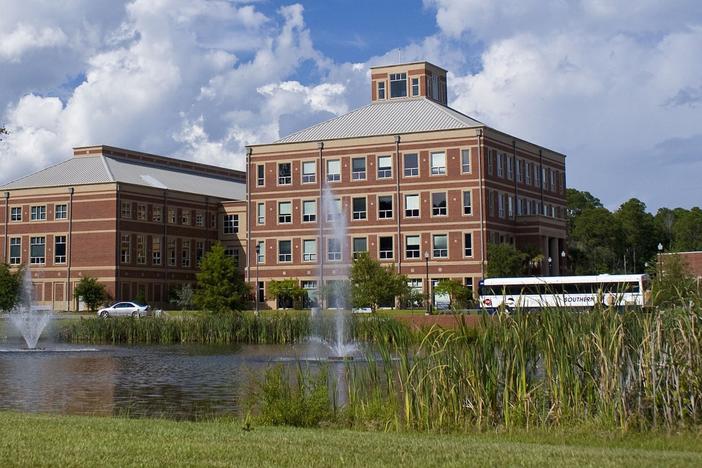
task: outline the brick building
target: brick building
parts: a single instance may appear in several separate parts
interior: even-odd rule
[[[73,287],[84,276],[93,276],[106,285],[111,296],[117,300],[129,300],[141,296],[154,305],[166,304],[169,289],[193,282],[199,259],[214,241],[221,240],[230,255],[238,259],[245,246],[239,238],[239,226],[245,223],[245,206],[239,201],[245,196],[245,174],[237,171],[105,146],[75,148],[73,158],[6,184],[0,188],[4,198],[0,207],[0,219],[3,223],[0,261],[15,265],[27,264],[31,268],[34,286],[34,298],[39,304],[59,310],[72,310],[77,306],[72,299]]]
[[[446,71],[424,61],[371,69],[371,104],[285,137],[273,143],[249,146],[247,156],[249,215],[247,264],[250,280],[257,268],[259,300],[265,300],[268,281],[294,277],[312,292],[318,288],[320,267],[327,282],[341,279],[356,252],[367,251],[369,255],[407,275],[416,291],[425,291],[442,278],[456,278],[471,286],[484,276],[488,243],[512,243],[523,249],[531,245],[543,253],[541,274],[560,274],[565,236],[565,155],[495,130],[447,106]],[[334,205],[342,213],[349,232],[345,239],[336,239],[332,233],[339,220],[333,219],[331,209],[321,210],[320,201],[325,185],[331,191]]]

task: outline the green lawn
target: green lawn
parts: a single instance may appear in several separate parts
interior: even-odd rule
[[[0,458],[2,466],[134,466],[190,466],[197,465],[220,466],[234,465],[243,466],[333,466],[340,465],[363,466],[492,465],[569,466],[702,466],[702,435],[688,433],[676,435],[625,435],[584,431],[574,432],[460,435],[378,433],[328,429],[301,429],[274,427],[255,427],[249,432],[243,431],[240,423],[231,421],[185,422],[113,418],[30,415],[0,412]]]

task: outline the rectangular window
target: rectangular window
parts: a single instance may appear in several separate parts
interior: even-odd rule
[[[131,249],[131,235],[126,234],[121,235],[120,255],[120,259],[121,263],[125,263],[126,264],[130,263]]]
[[[175,208],[168,208],[168,223],[171,224],[175,224],[176,222],[176,212]]]
[[[303,222],[315,222],[317,214],[317,205],[316,200],[306,200],[302,202],[303,210]]]
[[[189,240],[182,241],[181,258],[181,267],[190,267],[191,263],[191,241]]]
[[[387,178],[392,178],[392,156],[378,156],[377,161],[377,175],[378,179]]]
[[[351,163],[352,161],[352,180],[366,180],[366,160],[363,156],[362,158],[352,158]]]
[[[446,156],[445,152],[431,152],[431,175],[442,175],[446,174]]]
[[[21,221],[22,219],[22,211],[21,207],[12,207],[11,210],[11,221]]]
[[[445,192],[439,192],[437,193],[432,193],[432,216],[443,216],[447,215],[447,200]]]
[[[340,160],[327,160],[327,181],[331,182],[340,181],[340,169],[341,167]]]
[[[534,186],[538,188],[541,188],[541,182],[540,173],[541,171],[539,167],[535,164],[533,166],[533,176]]]
[[[472,244],[472,233],[465,233],[464,236],[464,256],[467,257],[472,257],[473,253]]]
[[[406,258],[410,259],[411,258],[420,258],[420,235],[414,235],[405,237],[406,243]]]
[[[223,224],[223,234],[233,234],[238,233],[239,219],[238,215],[224,215]]]
[[[433,257],[438,258],[444,258],[448,257],[448,244],[447,235],[443,234],[439,235],[433,235]]]
[[[394,74],[390,74],[390,97],[392,98],[407,97],[407,77],[406,73],[398,73]]]
[[[497,196],[498,204],[498,217],[503,218],[505,217],[505,195],[500,193],[499,192]]]
[[[470,149],[462,149],[461,152],[461,169],[462,173],[470,173],[471,171],[471,156]]]
[[[304,161],[302,164],[302,183],[312,183],[316,182],[316,161]]]
[[[377,83],[378,91],[378,99],[385,99],[386,97],[385,87],[385,83],[384,81],[380,81]]]
[[[170,266],[176,266],[176,240],[174,239],[169,239],[167,244],[168,264]]]
[[[412,195],[405,195],[405,217],[419,217],[419,208],[420,204],[419,199],[419,195],[416,194]]]
[[[9,261],[10,265],[19,265],[21,262],[21,238],[10,238],[10,256]]]
[[[262,265],[265,261],[265,241],[259,241],[256,246],[257,258],[257,262]]]
[[[65,204],[59,204],[55,206],[55,219],[67,219],[68,212],[67,205]]]
[[[142,203],[138,203],[137,206],[137,219],[142,221],[146,220],[146,205]]]
[[[387,219],[393,217],[393,209],[392,204],[393,196],[378,196],[378,219]]]
[[[341,261],[342,257],[341,243],[339,239],[331,238],[327,242],[327,259],[330,261]]]
[[[487,154],[487,171],[488,175],[493,175],[494,169],[494,157],[493,150],[489,150]]]
[[[367,218],[366,201],[365,197],[352,198],[353,218],[355,220],[364,220]]]
[[[367,238],[353,238],[352,242],[353,250],[353,257],[358,259],[359,254],[367,252]]]
[[[556,190],[555,179],[555,171],[550,169],[549,169],[550,189],[551,191],[555,191]]]
[[[317,241],[314,239],[309,239],[307,240],[303,240],[303,261],[308,262],[312,262],[316,261],[317,257]]]
[[[518,159],[515,166],[516,175],[516,179],[518,183],[524,182],[523,181],[523,176],[522,178],[523,172],[523,165],[524,161]]]
[[[62,263],[66,263],[66,236],[54,236],[55,243],[54,254],[55,255],[54,262],[58,264]]]
[[[199,266],[200,261],[204,255],[204,250],[205,252],[204,245],[205,245],[203,241],[196,241],[196,264],[198,264]]]
[[[292,202],[278,202],[278,223],[283,224],[292,223]]]
[[[507,178],[510,180],[514,179],[513,178],[513,160],[512,156],[507,156],[506,158]]]
[[[239,250],[235,248],[226,248],[224,252],[225,256],[226,256],[232,259],[232,261],[237,268],[239,267]]]
[[[472,213],[472,192],[470,191],[464,191],[462,196],[463,198],[463,214],[466,215],[471,215]]]
[[[41,236],[42,237],[30,237],[30,264],[45,264],[45,237]]]
[[[141,235],[136,235],[136,264],[146,264],[146,249],[145,236]]]
[[[181,224],[186,225],[191,225],[191,210],[188,210],[184,209],[182,210],[181,211]]]
[[[291,163],[278,163],[278,185],[286,185],[291,184],[292,181],[291,176]]]
[[[507,211],[509,219],[514,217],[514,200],[512,196],[511,195],[507,197]]]
[[[280,240],[278,243],[278,262],[292,262],[292,246],[291,248],[292,242],[289,240]]]
[[[341,219],[342,215],[342,205],[341,200],[342,199],[338,198],[333,200],[331,205],[327,209],[326,217],[326,221],[330,222],[339,219]]]
[[[122,218],[132,218],[132,205],[130,201],[122,201],[121,204],[121,209],[120,213]]]
[[[31,209],[31,220],[34,221],[42,220],[46,220],[46,207],[44,206],[32,206]]]
[[[162,222],[162,207],[158,206],[154,206],[152,212],[152,221],[158,223]]]
[[[419,82],[419,78],[416,78],[416,77],[411,79],[412,95],[413,96],[419,96],[420,90]]]
[[[195,224],[200,227],[204,226],[204,216],[202,212],[197,211],[195,217]]]
[[[407,177],[414,177],[419,175],[418,156],[416,153],[410,153],[408,154],[404,154],[403,158],[404,176]]]
[[[265,166],[261,164],[256,166],[257,170],[257,186],[264,186],[265,182]]]
[[[257,224],[261,225],[265,224],[265,203],[257,203]]]
[[[504,177],[504,173],[505,155],[504,153],[500,153],[498,156],[497,161],[497,176],[500,177]]]
[[[162,256],[161,251],[161,237],[152,237],[152,265],[161,265],[161,260]]]
[[[532,166],[530,162],[525,162],[525,175],[524,173],[525,179],[525,184],[527,185],[531,185],[531,180]]]
[[[393,252],[393,237],[379,237],[379,259],[391,259],[394,257]]]
[[[495,192],[490,190],[488,192],[488,212],[489,216],[494,216],[495,214]]]

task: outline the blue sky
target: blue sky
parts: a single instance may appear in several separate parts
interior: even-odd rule
[[[634,196],[654,210],[661,206],[697,206],[701,205],[702,142],[702,2],[695,0],[539,0],[307,1],[293,2],[205,0],[73,0],[62,2],[0,0],[0,120],[12,133],[0,145],[0,181],[9,180],[70,157],[73,145],[109,144],[241,169],[247,144],[273,141],[289,132],[366,104],[369,100],[369,67],[398,61],[428,60],[449,70],[449,105],[495,128],[567,154],[568,185],[594,193],[611,209]]]

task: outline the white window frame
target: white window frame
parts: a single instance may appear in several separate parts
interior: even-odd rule
[[[472,211],[472,190],[464,190],[461,195],[462,199],[461,198],[462,206],[462,212],[464,216],[470,216],[473,214]],[[466,205],[466,199],[465,194],[468,194],[468,205]]]
[[[471,232],[464,232],[463,235],[463,257],[466,258],[471,258],[474,256],[473,251],[473,233]],[[466,246],[466,236],[470,236],[470,245]]]
[[[417,218],[421,217],[421,198],[420,194],[404,194],[404,218]],[[411,198],[413,200],[416,196],[416,208],[408,208],[409,204],[408,202]],[[411,215],[407,213],[411,211]],[[414,213],[416,210],[416,214]]]
[[[292,259],[293,245],[292,240],[288,239],[278,239],[278,263],[291,263]],[[282,253],[281,246],[283,242],[287,242],[290,248],[287,254]]]
[[[317,163],[316,161],[311,161],[302,161],[301,166],[301,180],[302,184],[307,184],[316,183]],[[305,172],[306,167],[311,165],[313,169],[312,173]]]
[[[405,235],[405,259],[421,259],[421,235],[417,234],[412,234],[410,235]],[[410,250],[409,249],[410,244],[409,243],[410,239],[416,239],[416,244],[412,244],[413,246],[416,245],[416,252],[414,249],[412,255],[409,254]]]
[[[326,161],[326,178],[327,182],[337,182],[341,181],[341,159],[332,159]],[[338,164],[338,169],[334,172],[332,172],[330,166],[333,163]]]
[[[470,174],[472,171],[472,163],[471,159],[472,157],[470,148],[464,148],[460,150],[461,164],[461,174]],[[467,159],[466,158],[467,155]]]
[[[377,199],[378,213],[378,219],[393,219],[394,215],[394,204],[393,195],[378,195]],[[390,198],[391,208],[390,210],[381,210],[381,205],[380,198]]]
[[[392,155],[379,155],[376,160],[377,164],[377,170],[376,174],[378,179],[385,179],[392,178],[393,166]],[[389,166],[381,165],[381,160],[385,160],[389,161]]]
[[[9,265],[17,265],[21,264],[22,252],[22,237],[11,237],[9,245]],[[13,257],[12,253],[12,248],[16,246],[18,255]]]
[[[364,197],[352,197],[351,201],[352,215],[352,220],[357,221],[363,221],[367,220],[367,212],[368,204],[367,199],[364,195]],[[357,200],[364,200],[364,210],[356,212],[355,208],[354,203]]]
[[[277,220],[278,224],[292,224],[292,219],[293,203],[290,201],[282,201],[278,203],[278,213]],[[281,208],[284,206],[289,206],[289,212],[284,214]]]
[[[312,223],[317,221],[317,200],[302,200],[302,223]],[[313,204],[313,213],[307,213],[305,207],[309,204]]]
[[[46,236],[31,236],[30,239],[30,251],[29,249],[30,257],[30,264],[46,264]],[[43,256],[33,256],[32,248],[36,246],[43,246]]]
[[[443,175],[447,175],[447,156],[445,151],[434,151],[430,153],[430,164],[431,168],[430,173],[432,176]],[[435,156],[437,157],[441,156],[443,159],[443,166],[437,165],[435,163]]]
[[[447,192],[431,192],[430,200],[431,202],[431,209],[432,217],[443,217],[448,216],[448,196]],[[442,209],[441,207],[437,208],[434,205],[434,196],[443,194],[444,198],[445,205]]]
[[[277,180],[277,185],[279,186],[292,185],[292,172],[293,174],[292,166],[292,162],[283,161],[277,163],[277,174],[276,172]],[[285,176],[281,176],[280,168],[286,165],[289,166],[290,170],[289,175]]]
[[[390,260],[394,259],[394,236],[378,236],[378,254],[380,255],[377,257],[381,260]],[[388,251],[389,250],[381,250],[381,239],[385,239],[383,238],[387,238],[391,239],[392,249]]]
[[[448,234],[442,233],[436,233],[432,235],[432,258],[448,258],[449,254],[449,238]],[[446,249],[436,249],[436,239],[439,237],[444,237],[446,240]],[[436,255],[438,251],[439,255]]]
[[[403,156],[403,177],[418,177],[420,174],[420,157],[419,153],[404,153]],[[406,168],[406,156],[415,156],[417,164],[415,168]],[[410,172],[408,175],[408,169]]]
[[[64,203],[65,204],[56,204],[54,207],[54,215],[55,219],[68,219],[68,205]],[[58,215],[61,214],[61,216]]]
[[[327,238],[327,261],[334,262],[338,262],[342,261],[343,249],[342,244],[342,240],[334,238]],[[334,242],[338,243],[338,250],[331,250],[331,246]]]
[[[317,262],[317,239],[303,239],[302,244],[303,242],[303,262]],[[311,242],[313,246],[312,252],[307,252],[307,247]]]
[[[257,205],[257,225],[265,225],[266,217],[266,206],[265,202],[258,202]]]
[[[363,156],[359,157],[351,157],[351,181],[361,181],[366,180],[367,176],[367,162],[366,157]],[[363,171],[354,171],[354,161],[363,161]]]

